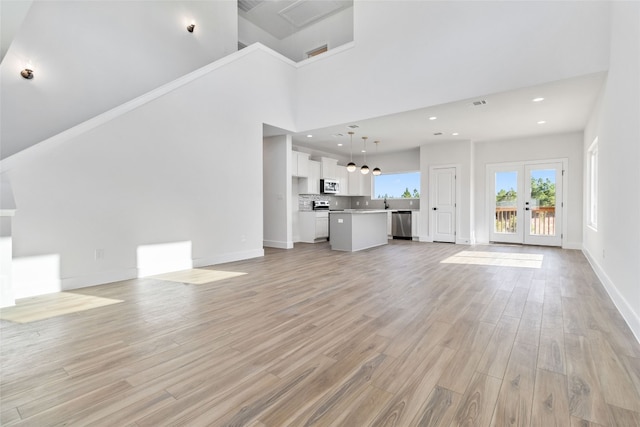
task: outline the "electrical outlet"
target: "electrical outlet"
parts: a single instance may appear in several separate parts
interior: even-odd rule
[[[356,201],[356,206],[359,206],[359,201]]]
[[[365,201],[365,205],[368,206],[369,202],[368,204],[368,201]]]
[[[95,249],[94,254],[94,259],[96,260],[100,260],[104,259],[104,249],[100,248],[99,249]]]
[[[411,199],[409,202],[409,205],[412,205],[413,203],[413,202]]]

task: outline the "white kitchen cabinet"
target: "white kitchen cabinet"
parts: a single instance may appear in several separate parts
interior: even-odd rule
[[[360,173],[359,168],[356,171],[348,173],[348,188],[349,190],[348,195],[355,196],[367,196],[371,197],[371,174],[364,175]]]
[[[360,191],[361,183],[360,185],[361,180],[359,171],[355,170],[357,171],[352,172],[348,172],[348,196],[358,196]]]
[[[320,173],[321,169],[320,162],[310,160],[307,162],[308,168],[308,173],[307,178],[302,178],[302,177],[298,179],[298,194],[320,194]]]
[[[337,160],[335,159],[324,157],[320,157],[321,169],[321,179],[338,179],[337,172]]]
[[[387,213],[387,234],[390,239],[392,238],[392,213],[393,212],[389,211]]]
[[[329,236],[329,216],[328,212],[324,212],[325,215],[317,214],[316,216],[315,239],[327,239]]]
[[[309,154],[296,151],[292,151],[291,154],[292,176],[295,177],[308,177],[309,169],[308,163],[309,161]]]
[[[349,190],[348,180],[348,176],[349,172],[347,170],[345,166],[336,165],[337,178],[339,182],[339,193],[336,195],[342,196],[346,196],[350,195]]]
[[[413,241],[414,240],[419,240],[419,234],[420,236],[419,227],[419,222],[420,212],[418,211],[412,211],[411,222],[412,220],[411,224],[412,232],[411,232]]]
[[[361,190],[362,188],[362,195],[367,197],[371,197],[372,195],[371,190],[372,192],[372,174],[370,173],[366,175],[361,175],[362,177]]]
[[[318,241],[325,241],[329,236],[329,212],[301,211],[299,214],[299,227],[300,241],[307,243],[314,243]]]

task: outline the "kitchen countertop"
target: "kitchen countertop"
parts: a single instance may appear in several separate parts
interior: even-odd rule
[[[419,211],[419,209],[364,209],[345,209],[341,210],[331,210],[328,212],[333,213],[379,213],[387,212],[410,211]]]
[[[332,213],[338,214],[342,213],[347,214],[357,214],[376,213],[380,213],[393,212],[393,210],[389,210],[365,209],[345,209],[341,211],[329,211]]]

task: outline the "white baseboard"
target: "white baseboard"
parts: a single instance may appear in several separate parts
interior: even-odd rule
[[[127,280],[136,279],[138,276],[138,268],[132,268],[118,271],[103,272],[84,276],[69,277],[61,279],[61,287],[62,291],[82,288]]]
[[[579,250],[583,250],[582,243],[578,242],[564,242],[562,246],[563,249],[568,249]]]
[[[252,258],[263,257],[264,255],[264,248],[249,251],[237,252],[225,254],[220,255],[211,257],[195,259],[193,260],[193,264],[194,268],[202,267],[230,262],[238,261]]]
[[[421,242],[425,242],[429,243],[433,242],[433,239],[428,235],[420,235],[418,240]]]
[[[264,240],[263,242],[263,246],[265,247],[269,247],[283,249],[292,249],[293,247],[293,242],[276,241],[270,240]]]
[[[90,275],[66,278],[61,279],[60,287],[62,291],[82,288],[138,278],[139,274],[137,267],[128,269],[109,272],[102,272]],[[193,259],[193,268],[195,268],[259,257],[264,256],[264,249],[257,249],[255,250],[230,253],[212,257]]]
[[[598,277],[618,310],[630,328],[636,339],[640,344],[640,316],[634,312],[630,304],[620,293],[606,273],[587,249],[583,247],[582,251]]]

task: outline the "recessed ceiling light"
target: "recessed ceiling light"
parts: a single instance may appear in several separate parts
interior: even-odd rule
[[[438,118],[436,116],[433,116],[429,117],[429,120],[435,120]]]
[[[311,138],[314,136],[310,134],[309,135],[308,133],[307,138]]]
[[[460,134],[456,132],[455,132],[451,134],[454,136],[458,136]]]
[[[341,143],[336,144],[340,147],[344,145]]]
[[[542,97],[539,97],[535,98],[531,101],[534,102],[540,102],[544,100],[544,98]]]
[[[537,124],[544,124],[547,122],[544,120],[540,120],[542,121],[538,121]]]

